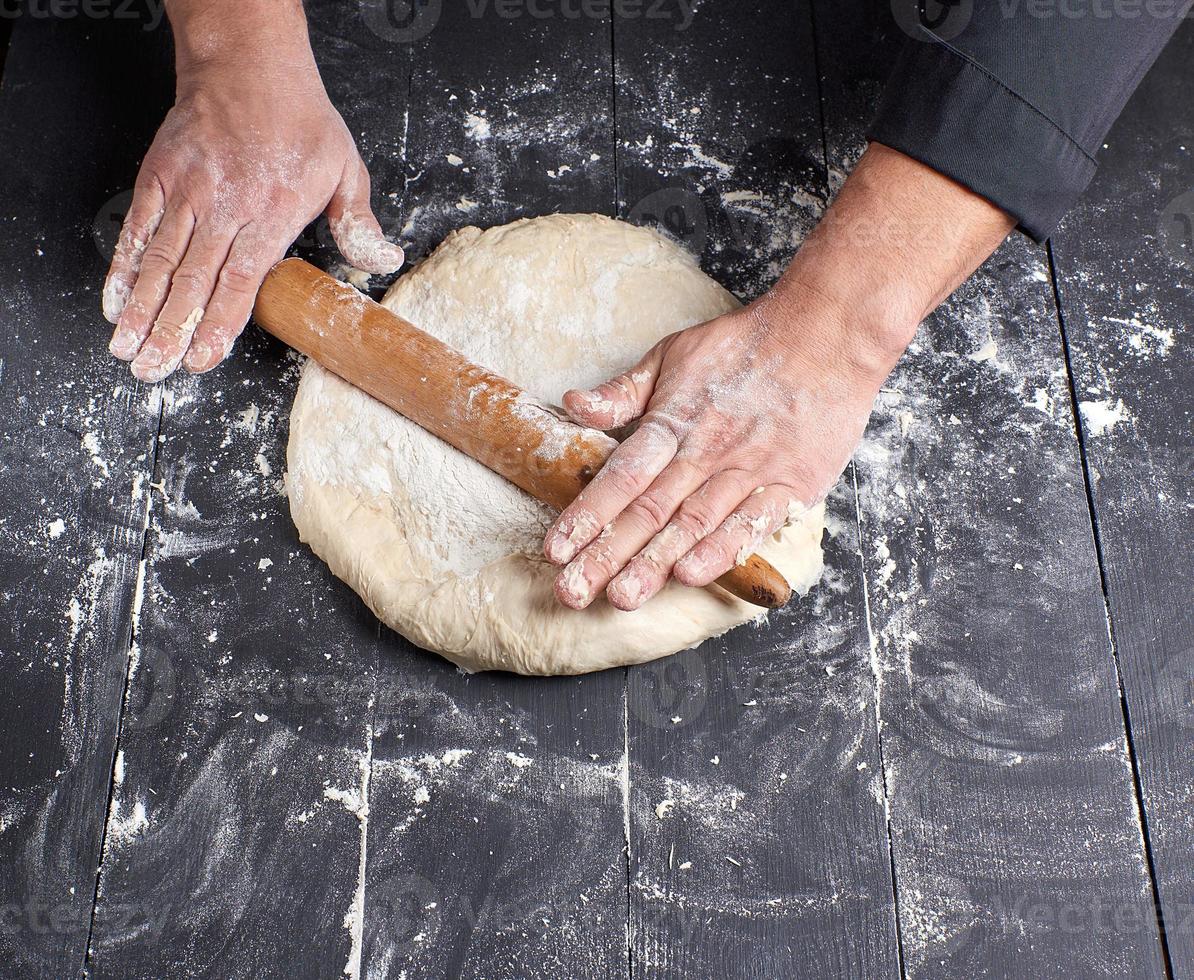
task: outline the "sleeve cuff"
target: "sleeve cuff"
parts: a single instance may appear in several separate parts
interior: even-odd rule
[[[1045,239],[1091,181],[1097,166],[1090,155],[1050,119],[961,52],[926,33],[924,40],[907,43],[886,86],[876,118],[867,134],[868,138],[904,153],[971,189],[1015,217],[1021,230],[1039,242]]]

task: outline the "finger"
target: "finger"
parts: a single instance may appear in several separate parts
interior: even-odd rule
[[[619,428],[638,418],[644,413],[653,394],[662,358],[662,347],[656,346],[633,368],[592,389],[571,389],[563,397],[564,406],[573,420],[582,425],[602,430]]]
[[[619,515],[629,502],[642,494],[673,459],[678,447],[678,441],[670,429],[658,422],[647,422],[613,453],[602,469],[571,505],[562,512],[547,534],[545,541],[545,554],[550,561],[562,565],[571,562],[581,550],[592,542],[602,528]]]
[[[120,359],[130,361],[137,356],[167,298],[172,277],[187,250],[194,227],[194,214],[187,205],[168,207],[156,232],[145,248],[139,274],[130,296],[125,304],[109,346],[111,352]]]
[[[219,273],[216,286],[203,318],[183,362],[184,369],[196,375],[211,370],[224,360],[249,320],[258,290],[270,268],[284,255],[290,241],[286,232],[250,224],[239,232]]]
[[[404,263],[404,253],[401,247],[387,240],[372,210],[370,202],[370,182],[367,170],[362,163],[358,170],[343,179],[326,210],[333,238],[344,257],[355,267],[369,273],[386,274],[397,271]]]
[[[790,488],[774,485],[759,488],[746,498],[720,526],[698,543],[675,564],[674,575],[683,584],[696,587],[708,585],[737,565],[744,563],[759,547],[768,536],[780,530],[787,524],[794,495]]]
[[[631,501],[591,544],[586,547],[557,578],[555,591],[561,602],[572,608],[585,608],[664,526],[684,500],[698,489],[706,477],[706,472],[684,457],[678,455],[641,495]]]
[[[235,227],[213,227],[209,225],[197,230],[184,257],[172,278],[169,295],[147,339],[132,363],[132,375],[145,382],[155,383],[169,376],[181,363],[212,296],[218,274],[228,255],[235,232]]]
[[[102,291],[102,307],[105,318],[114,325],[118,322],[139,275],[145,249],[159,227],[164,211],[164,191],[155,177],[143,183],[139,181],[119,236]]]
[[[743,499],[750,489],[746,476],[736,471],[725,471],[714,476],[683,502],[668,523],[626,566],[610,583],[607,594],[612,605],[623,610],[637,609],[666,585],[678,560],[718,527]]]

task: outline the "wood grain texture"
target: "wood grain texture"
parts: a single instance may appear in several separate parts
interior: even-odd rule
[[[5,687],[0,763],[0,974],[27,977],[74,976],[83,968],[128,655],[130,614],[144,535],[146,486],[161,403],[117,369],[106,349],[110,330],[100,316],[99,290],[107,263],[104,250],[115,242],[120,201],[110,201],[137,157],[128,140],[162,110],[142,87],[146,79],[166,77],[159,49],[132,24],[21,20],[16,24],[0,101],[0,185],[5,189],[0,221],[0,667]],[[125,914],[143,923],[147,908],[136,903]],[[86,167],[66,147],[86,146]]]
[[[761,627],[745,627],[692,651],[630,672],[628,700],[633,974],[652,977],[896,976],[898,972],[892,889],[852,492],[831,500],[826,577],[808,598],[798,598]],[[703,5],[689,24],[672,18],[622,18],[615,28],[620,216],[661,227],[701,255],[706,270],[747,300],[774,282],[819,214],[826,194],[810,16],[806,4]]]
[[[617,977],[627,975],[625,838],[624,671],[612,671],[577,679],[533,680],[498,674],[465,676],[387,634],[383,658],[395,679],[389,704],[375,731],[366,877],[364,975],[372,977]],[[486,226],[556,210],[611,212],[614,198],[609,26],[604,20],[501,16],[494,5],[475,17],[469,4],[444,4],[437,21],[423,23],[413,49],[403,238],[412,256],[424,255],[452,229],[468,224]]]
[[[1189,236],[1194,209],[1194,91],[1189,71],[1194,51],[1194,24],[1182,27],[1112,130],[1093,186],[1051,240],[1076,399],[1088,406],[1082,434],[1116,649],[1173,975],[1194,975],[1194,751],[1194,508],[1194,361],[1190,325],[1194,317],[1194,240]],[[1104,428],[1100,406],[1123,418]]]
[[[0,977],[349,976],[389,977],[1164,976],[1153,889],[1160,900],[1173,977],[1194,973],[1191,794],[1191,362],[1185,336],[1194,283],[1169,205],[1194,188],[1188,76],[1194,33],[1185,29],[1116,127],[1091,194],[1057,233],[1052,258],[1021,240],[1009,242],[929,324],[885,392],[855,470],[831,498],[826,580],[771,620],[651,666],[568,680],[462,675],[386,631],[295,537],[280,484],[296,361],[256,330],[217,374],[144,388],[108,357],[98,289],[137,163],[171,97],[169,44],[143,20],[18,20],[0,88],[0,500],[0,663],[8,688],[0,765]],[[454,228],[553,211],[598,211],[662,226],[702,254],[705,267],[745,298],[767,287],[852,163],[896,41],[888,5],[696,5],[618,21],[537,17],[520,5],[420,3],[405,21],[396,4],[307,3],[323,74],[371,169],[379,218],[417,260]],[[341,266],[322,221],[300,241],[299,253],[329,270]],[[1078,433],[1072,401],[1104,402],[1114,426],[1092,413]]]
[[[1163,965],[1133,787],[1048,266],[1043,250],[1014,237],[927,322],[884,391],[856,464],[875,674],[878,679],[882,738],[904,968],[908,976],[1161,976]],[[897,40],[886,3],[854,8],[818,3],[815,8],[831,170],[845,172],[859,153],[877,79]]]
[[[180,374],[162,386],[162,429],[153,481],[143,600],[134,632],[138,663],[130,681],[108,822],[89,967],[95,977],[228,976],[338,977],[353,956],[352,914],[358,902],[369,741],[377,698],[379,642],[376,620],[296,537],[282,490],[287,418],[299,366],[281,345],[250,328],[227,364],[200,379]],[[327,83],[335,96],[350,88],[356,97],[341,103],[347,123],[357,134],[382,126],[401,132],[407,85],[404,71],[374,79],[364,67],[382,45],[357,23],[348,5],[328,3],[311,6],[313,42]],[[402,179],[387,155],[370,154],[367,138],[363,150],[379,183]],[[152,909],[153,921],[144,929],[121,913],[129,905]],[[153,134],[149,124],[138,140],[142,148]]]

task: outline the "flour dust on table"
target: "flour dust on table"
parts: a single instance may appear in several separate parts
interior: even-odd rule
[[[619,611],[601,599],[581,613],[564,608],[554,599],[552,585],[558,570],[542,556],[542,539],[554,512],[493,472],[309,360],[304,370],[291,416],[287,483],[292,515],[301,536],[383,621],[420,647],[437,652],[468,671],[496,669],[529,674],[574,674],[658,659],[757,618],[762,611],[717,588],[690,589],[673,582],[636,612]],[[655,232],[596,215],[552,215],[485,230],[470,227],[454,232],[429,258],[401,278],[382,301],[388,308],[536,396],[557,405],[568,388],[588,388],[635,364],[645,351],[667,334],[728,312],[739,305],[735,298],[703,273],[690,253]],[[786,575],[795,590],[805,593],[821,575],[822,507],[766,541],[758,551]]]

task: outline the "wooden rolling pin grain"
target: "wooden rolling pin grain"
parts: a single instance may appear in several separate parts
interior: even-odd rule
[[[618,443],[602,433],[574,424],[508,381],[470,362],[466,357],[360,293],[300,259],[286,259],[273,268],[260,291],[254,313],[259,326],[515,484],[534,497],[560,510],[570,504],[606,461]],[[788,602],[792,591],[781,573],[763,559],[753,556],[718,580],[717,584],[741,599],[763,607],[776,608]]]

